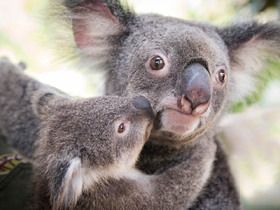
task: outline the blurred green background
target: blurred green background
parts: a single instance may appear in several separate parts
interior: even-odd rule
[[[258,92],[244,102],[234,105],[231,110],[231,114],[226,116],[220,124],[223,130],[222,137],[230,159],[231,166],[241,193],[244,209],[280,209],[280,65],[276,63],[270,63],[264,70],[267,74],[262,79],[262,84],[258,86]],[[102,74],[84,74],[72,67],[60,61],[54,54],[55,49],[50,48],[52,40],[47,39],[48,25],[44,24],[45,9],[49,0],[0,0],[0,56],[7,56],[14,62],[25,61],[28,66],[27,73],[43,82],[47,83],[61,89],[69,94],[84,97],[102,94]],[[280,9],[280,0],[269,0],[265,1],[255,0],[210,0],[206,1],[198,0],[130,0],[129,3],[135,7],[135,11],[141,13],[158,13],[163,15],[208,22],[217,25],[225,25],[229,23],[256,18],[262,21],[279,19]]]

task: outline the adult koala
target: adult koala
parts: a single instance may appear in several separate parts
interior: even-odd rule
[[[210,174],[217,147],[213,139],[203,138],[193,143],[185,156],[185,161],[158,174],[146,174],[134,168],[144,144],[148,140],[153,124],[154,114],[148,100],[140,97],[133,98],[114,96],[106,96],[84,99],[72,98],[47,85],[29,77],[23,73],[22,65],[14,65],[6,59],[0,59],[0,129],[9,144],[13,145],[22,154],[31,159],[34,165],[33,170],[33,185],[28,182],[31,168],[24,167],[23,162],[18,165],[0,181],[0,185],[4,186],[0,191],[0,204],[3,209],[21,209],[27,204],[26,208],[45,209],[160,209],[184,208],[190,207]],[[16,188],[17,194],[21,188],[25,189],[18,198],[16,202],[7,202],[5,198],[13,196]],[[35,186],[35,190],[30,191],[31,186]],[[2,165],[4,170],[10,169]],[[34,191],[34,196],[29,195]],[[14,186],[13,182],[19,184]],[[29,198],[35,200],[30,202]]]
[[[215,139],[218,146],[212,172],[204,185],[204,189],[197,194],[197,198],[190,209],[240,209],[239,197],[228,165],[226,156],[217,138],[216,124],[230,104],[235,103],[251,93],[254,88],[254,76],[265,63],[269,52],[276,60],[280,56],[280,24],[271,22],[263,24],[256,22],[248,22],[224,28],[157,15],[139,15],[134,13],[131,8],[124,6],[117,0],[62,0],[54,3],[54,7],[63,21],[71,27],[75,43],[63,43],[74,48],[74,55],[80,56],[81,63],[86,63],[90,68],[97,64],[103,67],[106,73],[106,95],[132,96],[137,95],[145,97],[149,100],[157,116],[151,135],[142,152],[138,164],[138,168],[149,174],[158,174],[173,166],[177,165],[186,160],[190,148],[189,143],[204,138]]]
[[[71,26],[75,43],[69,42],[63,44],[76,48],[71,56],[79,55],[81,62],[89,66],[98,64],[103,67],[106,73],[106,95],[135,96],[143,96],[149,100],[157,116],[150,139],[143,149],[137,167],[148,174],[158,174],[184,161],[188,161],[188,154],[191,149],[190,144],[204,138],[215,139],[218,146],[212,172],[205,181],[203,190],[198,193],[191,209],[240,209],[239,197],[227,163],[226,156],[217,138],[216,125],[230,104],[242,99],[252,91],[254,82],[253,76],[260,70],[268,57],[267,51],[277,59],[280,54],[280,25],[276,23],[265,23],[249,22],[224,28],[218,28],[210,25],[155,15],[137,15],[129,8],[120,4],[119,0],[59,0],[53,4],[55,10],[64,24]]]

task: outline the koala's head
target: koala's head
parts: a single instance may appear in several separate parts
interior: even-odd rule
[[[110,95],[131,96],[143,96],[149,100],[157,116],[152,134],[153,138],[162,137],[170,142],[174,140],[185,142],[199,136],[204,133],[214,125],[229,103],[237,102],[252,92],[254,81],[253,76],[262,66],[269,52],[279,58],[280,50],[280,25],[276,23],[261,24],[256,22],[250,22],[236,25],[226,28],[220,28],[209,25],[156,15],[136,15],[133,11],[116,0],[88,0],[70,1],[65,0],[64,4],[70,18],[75,42],[83,61],[89,60],[99,64],[103,62],[103,66],[107,72],[106,94]]]
[[[117,164],[120,170],[133,166],[142,147],[148,138],[153,118],[153,114],[148,100],[138,97],[133,98],[113,96],[108,96],[85,99],[72,99],[52,93],[37,94],[34,100],[33,106],[36,114],[40,117],[42,124],[40,132],[41,136],[39,142],[40,151],[44,150],[46,154],[51,154],[59,160],[62,159],[71,160],[75,158],[79,158],[82,166],[94,169],[112,167]]]
[[[128,97],[108,96],[84,99],[73,99],[62,96],[52,92],[40,92],[34,93],[33,102],[33,108],[36,115],[41,119],[40,136],[36,144],[35,161],[35,170],[37,170],[37,180],[41,178],[41,174],[44,174],[43,178],[49,180],[47,186],[54,209],[59,209],[63,206],[67,208],[75,203],[82,192],[82,190],[86,190],[95,183],[108,177],[113,177],[117,178],[123,175],[134,166],[139,154],[151,131],[154,117],[152,109],[148,100],[141,97],[128,98]]]

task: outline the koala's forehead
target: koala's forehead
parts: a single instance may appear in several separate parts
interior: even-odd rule
[[[226,60],[225,54],[227,50],[222,40],[215,31],[214,27],[206,25],[193,23],[178,19],[153,15],[138,15],[138,21],[130,40],[128,40],[130,47],[134,48],[129,52],[135,51],[143,54],[150,53],[149,50],[158,49],[162,49],[178,55],[183,56],[188,58],[195,57],[219,58],[218,53],[222,56],[221,60]]]
[[[52,111],[52,115],[48,117],[44,124],[48,126],[43,127],[57,135],[65,134],[66,137],[77,138],[92,138],[98,136],[110,135],[113,127],[118,120],[129,120],[135,111],[132,106],[131,99],[123,98],[118,99],[113,97],[96,97],[98,98],[86,99],[71,99],[60,104],[54,109]]]
[[[98,119],[103,117],[108,119],[105,120],[113,120],[118,117],[123,116],[133,111],[132,106],[131,99],[126,97],[102,96],[104,97],[99,97],[84,99],[78,99],[70,100],[64,103],[57,107],[57,115],[71,116],[73,118],[80,118],[78,119],[87,118],[94,118]]]

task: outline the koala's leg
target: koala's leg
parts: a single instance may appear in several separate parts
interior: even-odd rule
[[[39,119],[35,115],[32,109],[31,104],[31,99],[32,93],[43,85],[37,81],[32,79],[25,75],[23,73],[22,65],[15,65],[10,63],[8,59],[0,59],[0,131],[10,144],[22,155],[26,157],[31,159],[34,151],[34,143],[37,138],[38,132]]]

